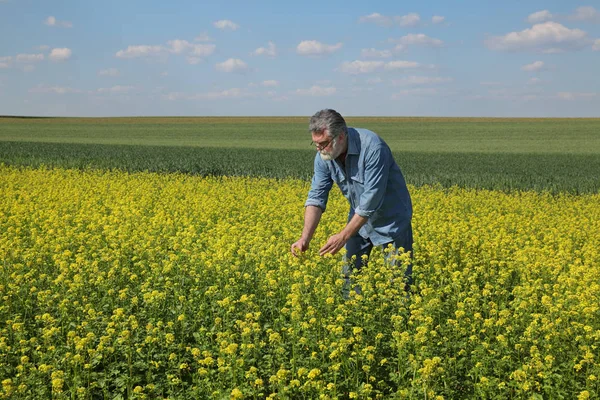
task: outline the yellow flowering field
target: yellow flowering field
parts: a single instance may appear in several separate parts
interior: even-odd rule
[[[346,220],[347,204],[335,188],[311,249],[298,259],[288,251],[301,232],[308,181],[247,178],[203,178],[186,175],[0,167],[0,398],[7,399],[192,399],[413,398],[420,399],[495,398],[499,399],[598,398],[600,387],[600,195],[554,195],[530,192],[507,193],[456,188],[410,187],[414,205],[414,293],[408,298],[402,290],[401,272],[385,265],[379,249],[374,251],[370,265],[356,278],[363,294],[342,298],[341,256],[320,258],[317,251],[328,236],[340,230]]]

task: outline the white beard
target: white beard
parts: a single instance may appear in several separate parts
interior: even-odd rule
[[[330,152],[324,151],[319,151],[320,156],[322,160],[326,161],[330,161],[335,159],[343,152],[343,148],[341,144],[338,142],[337,137],[333,140],[332,145],[332,149]]]

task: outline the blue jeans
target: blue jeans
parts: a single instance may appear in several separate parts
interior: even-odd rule
[[[345,264],[342,272],[345,280],[343,293],[346,298],[351,282],[351,275],[360,271],[362,267],[367,266],[368,260],[363,261],[362,258],[363,255],[369,256],[374,245],[370,240],[364,238],[358,234],[349,239],[345,246],[346,247]],[[410,252],[412,260],[413,246],[413,237],[411,224],[409,223],[408,227],[404,232],[404,234],[396,238],[391,242],[378,246],[383,250],[391,244],[396,251],[402,246],[405,252]],[[405,286],[404,290],[408,291],[413,282],[412,279],[412,262],[407,267],[404,275],[405,281]],[[356,286],[355,291],[360,294],[360,287]],[[353,256],[355,256],[354,263],[351,262]],[[391,266],[397,266],[393,262]],[[392,256],[394,253],[390,253]]]

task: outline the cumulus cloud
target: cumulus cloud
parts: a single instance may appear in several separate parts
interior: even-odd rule
[[[576,9],[574,14],[569,17],[571,20],[596,23],[600,22],[600,13],[594,7],[588,6],[583,6]]]
[[[129,46],[124,50],[120,50],[114,55],[118,58],[130,59],[135,58],[148,58],[165,57],[170,54],[181,55],[185,55],[188,63],[193,64],[199,63],[204,58],[214,53],[217,45],[204,43],[200,44],[196,43],[191,43],[186,40],[177,39],[167,41],[167,46],[159,45],[139,45]]]
[[[0,57],[0,68],[9,68],[12,62],[12,57],[10,56],[3,56],[5,57]]]
[[[379,69],[384,66],[384,61],[366,61],[356,60],[349,62],[344,62],[340,65],[339,70],[344,73],[351,74],[358,74],[369,73]]]
[[[387,63],[386,63],[384,67],[385,70],[396,70],[411,69],[418,68],[422,67],[422,65],[416,62],[408,61],[392,61]]]
[[[600,39],[596,39],[593,45],[593,50],[596,51],[600,51]]]
[[[70,58],[72,54],[72,51],[68,48],[55,48],[50,51],[49,59],[53,61],[62,61],[66,60]]]
[[[568,101],[595,97],[599,94],[592,92],[561,92],[557,93],[556,97],[563,100],[570,100]]]
[[[538,71],[544,68],[544,62],[542,61],[536,61],[530,64],[527,64],[521,67],[522,70],[525,71],[531,72]]]
[[[109,88],[98,88],[97,91],[99,93],[120,94],[125,94],[131,92],[134,88],[134,86],[133,86],[116,85]]]
[[[394,17],[394,20],[402,27],[413,27],[419,24],[420,22],[420,18],[419,14],[415,13],[409,13],[409,14],[402,16],[398,16]]]
[[[47,93],[62,94],[60,95],[71,93],[81,93],[81,90],[75,89],[69,87],[53,86],[45,85],[41,84],[36,87],[29,89],[29,93]]]
[[[271,57],[275,57],[277,54],[276,46],[273,42],[269,41],[267,47],[261,47],[257,48],[253,53],[252,51],[252,55],[258,56],[263,55]]]
[[[164,46],[160,45],[133,45],[128,47],[124,50],[120,50],[116,53],[116,57],[121,58],[130,58],[151,57],[162,56],[166,54],[167,50]]]
[[[103,76],[116,77],[120,75],[120,73],[118,69],[114,68],[108,68],[110,69],[100,70],[98,73],[99,76]]]
[[[430,85],[441,84],[451,82],[454,80],[448,77],[438,77],[416,76],[410,76],[397,80],[392,81],[393,84],[399,86],[407,86]]]
[[[541,79],[536,77],[532,77],[534,78],[530,78],[527,82],[528,85],[533,85],[541,83]]]
[[[553,19],[555,17],[547,10],[543,10],[531,14],[528,16],[527,21],[528,22],[532,24],[536,24],[548,21]]]
[[[227,72],[240,72],[244,71],[248,69],[248,65],[240,59],[231,58],[221,63],[217,63],[215,67],[218,71]]]
[[[366,58],[388,58],[392,56],[392,52],[389,50],[379,50],[372,48],[368,48],[370,49],[362,49],[361,52],[361,57]]]
[[[439,39],[433,38],[421,33],[417,34],[409,34],[404,36],[399,39],[390,39],[389,41],[393,43],[397,43],[402,48],[406,46],[415,45],[434,47],[439,47],[443,45],[443,41]]]
[[[511,32],[503,36],[497,36],[489,38],[486,42],[487,47],[492,50],[503,51],[540,51],[546,53],[554,53],[571,50],[577,50],[582,48],[589,44],[590,40],[585,32],[579,29],[570,29],[557,22],[545,22],[519,32]]]
[[[213,23],[214,26],[219,29],[224,30],[237,30],[240,26],[237,24],[230,20],[224,19],[226,20],[220,20]]]
[[[275,87],[279,85],[279,82],[276,80],[266,80],[262,82],[261,85],[265,87]]]
[[[40,53],[41,54],[18,54],[15,59],[19,63],[28,63],[39,62],[44,60],[44,55]]]
[[[421,68],[428,67],[416,62],[410,61],[390,61],[386,63],[382,61],[368,61],[356,60],[349,62],[343,62],[337,70],[341,72],[353,75],[369,73],[379,70],[394,71],[399,70]]]
[[[445,21],[445,17],[443,16],[433,16],[432,19],[432,23],[435,24],[439,24],[444,22]]]
[[[388,27],[392,25],[392,18],[390,17],[384,16],[378,13],[372,13],[372,14],[365,16],[360,17],[359,21],[362,23],[374,23],[377,25],[381,26]]]
[[[337,91],[335,87],[324,87],[315,85],[308,89],[297,89],[295,94],[306,96],[316,96],[314,97],[329,96],[335,94]]]
[[[330,45],[326,44],[313,40],[306,40],[299,43],[296,50],[298,54],[305,56],[317,56],[321,55],[330,54],[342,48],[343,43],[338,43],[334,45]]]
[[[418,25],[421,21],[420,15],[416,13],[410,13],[406,15],[390,17],[391,16],[385,16],[379,13],[372,13],[372,14],[360,17],[358,22],[365,23],[373,23],[379,26],[388,27],[393,26],[391,25],[396,24],[402,27],[413,27]],[[443,22],[444,17],[435,16],[436,21]],[[441,18],[443,20],[438,20]]]
[[[45,21],[44,19],[44,24],[48,26],[55,27],[72,28],[72,23],[68,21],[61,21],[57,20],[54,16],[48,16]]]

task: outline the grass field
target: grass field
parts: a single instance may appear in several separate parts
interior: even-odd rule
[[[307,179],[311,176],[314,153],[307,130],[307,117],[206,118],[0,118],[0,162],[10,165],[80,168],[122,169],[128,171],[180,172],[204,175],[241,175]],[[505,190],[529,190],[580,193],[594,193],[600,189],[600,119],[502,119],[480,118],[348,118],[348,125],[371,129],[381,135],[389,144],[409,183],[419,186],[425,184]]]

